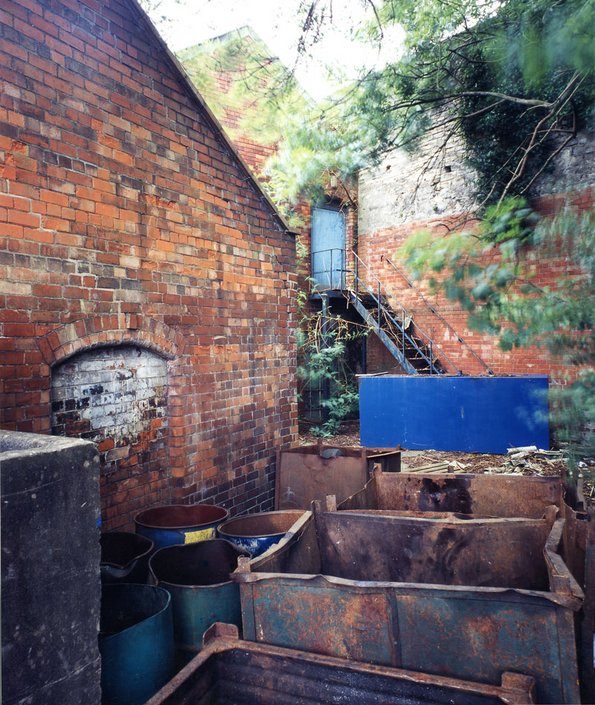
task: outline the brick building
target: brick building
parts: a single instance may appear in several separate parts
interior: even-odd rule
[[[394,315],[394,324],[405,323],[407,335],[421,348],[417,351],[406,341],[405,357],[427,373],[429,360],[415,361],[421,354],[431,357],[441,371],[454,374],[558,374],[566,372],[560,362],[549,358],[542,348],[523,348],[502,352],[495,337],[469,329],[467,313],[454,302],[432,294],[424,283],[415,281],[398,254],[400,246],[416,231],[429,230],[445,234],[454,228],[472,228],[475,174],[465,164],[463,143],[434,131],[415,152],[399,151],[388,153],[377,165],[359,172],[357,188],[348,193],[338,184],[329,189],[327,203],[298,205],[303,223],[299,230],[300,243],[308,254],[300,263],[298,285],[311,293],[313,280],[329,297],[329,311],[361,323],[366,309],[374,311],[379,293],[388,315]],[[554,172],[540,178],[534,187],[532,205],[543,213],[552,213],[565,199],[580,209],[592,206],[594,142],[583,133],[557,158]],[[213,97],[221,122],[246,160],[259,170],[271,152],[271,145],[262,143],[259,133],[242,130],[241,114],[223,92]],[[375,335],[368,335],[348,361],[356,372],[412,372],[411,368],[402,365],[388,345]],[[566,259],[534,251],[527,253],[535,284],[553,287],[558,279],[571,272]],[[215,85],[233,86],[234,74],[214,67]],[[243,56],[252,52],[253,34],[244,28],[236,41],[243,41]],[[320,308],[320,296],[315,290],[309,302],[314,309]],[[182,60],[191,59],[196,48],[181,53]],[[192,79],[200,80],[200,72],[188,65]],[[239,71],[234,80],[242,81]],[[362,307],[354,300],[359,296]]]
[[[212,501],[238,511],[271,509],[275,449],[296,439],[294,310],[295,242],[290,232],[135,0],[15,0],[0,7],[0,426],[6,429],[81,436],[97,442],[102,458],[102,507],[104,528],[129,528],[134,513],[154,503]]]

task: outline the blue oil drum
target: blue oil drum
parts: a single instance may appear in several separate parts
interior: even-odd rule
[[[149,556],[153,550],[154,546],[153,542],[147,538],[135,533],[120,531],[102,533],[100,538],[101,554],[100,570],[101,574],[101,580],[103,584],[120,582],[135,583],[146,583],[148,575],[148,564]]]
[[[214,539],[192,544],[166,547],[157,551],[150,559],[151,580],[170,593],[172,600],[175,642],[178,649],[193,655],[201,649],[203,633],[215,622],[222,622],[241,626],[241,615],[239,586],[231,581],[230,575],[236,568],[239,555],[250,557],[249,553],[222,539]]]
[[[224,508],[216,505],[206,504],[196,504],[192,505],[164,505],[151,508],[140,512],[135,518],[135,525],[137,533],[150,539],[157,549],[173,545],[194,543],[216,537],[216,528],[229,517],[229,512]]]
[[[217,531],[220,536],[237,546],[250,552],[254,558],[260,555],[282,539],[296,521],[304,514],[304,510],[283,510],[251,514],[235,518],[221,524]]]
[[[102,661],[101,683],[102,691],[102,705],[140,705],[146,701],[173,677],[175,669],[175,652],[171,600],[169,593],[160,587],[132,584],[110,584],[102,586],[102,595],[99,645]]]

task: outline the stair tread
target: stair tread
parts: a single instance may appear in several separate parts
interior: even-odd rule
[[[409,336],[403,341],[402,325],[399,316],[387,305],[381,296],[381,307],[380,315],[374,316],[372,311],[378,307],[378,300],[370,294],[359,295],[352,291],[351,296],[352,303],[366,321],[374,328],[374,332],[380,337],[385,346],[399,362],[417,373],[441,373],[442,369],[438,362],[430,353],[431,348],[417,339],[413,336]],[[411,322],[411,318],[407,315],[404,320]],[[366,305],[366,301],[372,304],[369,309]],[[404,326],[405,333],[409,326]]]

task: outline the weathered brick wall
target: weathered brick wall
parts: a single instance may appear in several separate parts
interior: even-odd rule
[[[165,447],[156,464],[130,447],[127,470],[108,479],[109,465],[104,466],[104,524],[109,528],[129,526],[133,513],[158,501],[218,501],[237,511],[271,509],[275,449],[296,439],[294,319],[295,244],[202,107],[133,3],[126,0],[16,0],[0,8],[0,388],[0,425],[6,429],[51,432],[51,388],[56,395],[66,365],[87,364],[75,355],[90,349],[126,344],[156,354],[167,367],[166,409]]]
[[[79,436],[96,443],[99,451],[102,469],[100,480],[104,508],[126,515],[133,509],[135,500],[142,500],[147,493],[161,502],[167,502],[169,478],[162,470],[168,466],[167,447],[168,414],[167,409],[168,374],[166,359],[145,348],[124,345],[89,349],[54,366],[51,381],[52,433],[56,435]]]
[[[376,168],[361,171],[359,181],[359,206],[358,241],[359,255],[382,281],[395,309],[405,308],[412,318],[415,326],[424,331],[437,345],[439,358],[449,372],[471,374],[527,374],[546,373],[555,376],[565,371],[560,363],[549,359],[544,349],[531,347],[502,352],[495,338],[468,329],[466,312],[442,295],[434,296],[423,282],[415,281],[398,254],[398,249],[410,235],[419,230],[432,230],[445,235],[454,229],[473,228],[473,221],[468,214],[474,208],[473,187],[474,175],[465,165],[462,144],[456,140],[436,156],[435,151],[443,142],[441,135],[435,132],[423,145],[420,151],[412,154],[401,152],[390,153]],[[556,164],[553,172],[537,182],[533,206],[544,214],[553,213],[566,199],[580,210],[592,207],[593,161],[594,141],[580,134],[575,145]],[[559,279],[570,271],[571,264],[563,258],[550,256],[536,250],[526,255],[533,274],[532,281],[539,286],[554,286]],[[375,350],[376,342],[372,337],[369,358],[375,365],[375,371],[384,364]],[[387,358],[384,369],[392,367],[392,358]]]

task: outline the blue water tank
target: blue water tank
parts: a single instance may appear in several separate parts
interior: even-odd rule
[[[370,447],[394,447],[398,445],[408,450],[425,449],[490,453],[505,453],[508,447],[535,445],[540,448],[549,448],[548,389],[548,377],[544,375],[496,377],[407,376],[386,375],[360,378],[360,432],[362,445]]]

